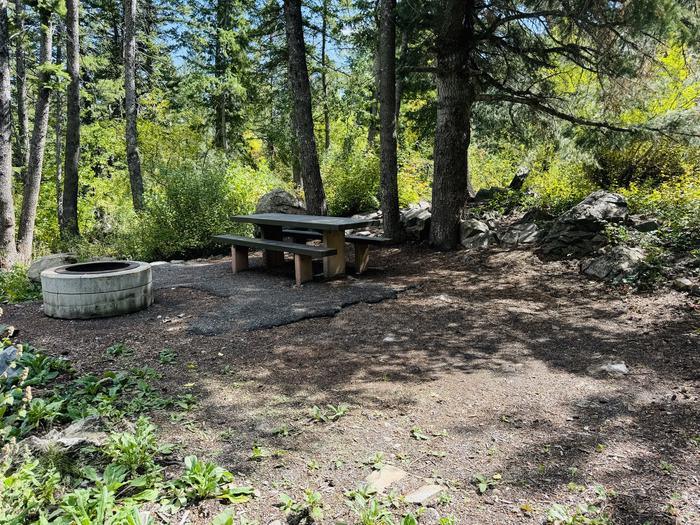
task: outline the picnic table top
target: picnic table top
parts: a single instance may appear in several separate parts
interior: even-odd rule
[[[233,216],[231,219],[237,222],[242,222],[260,225],[277,226],[285,227],[286,226],[306,228],[311,228],[317,230],[332,230],[336,231],[356,228],[374,224],[375,221],[368,219],[360,219],[344,217],[337,217],[275,213],[260,213],[262,214],[241,215]]]

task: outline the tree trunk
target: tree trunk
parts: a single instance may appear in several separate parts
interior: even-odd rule
[[[326,64],[327,60],[326,45],[327,40],[328,0],[323,0],[322,24],[321,39],[321,79],[323,102],[324,128],[324,151],[328,151],[330,147],[330,117],[328,99],[328,94],[327,77]]]
[[[395,100],[396,100],[396,131],[397,143],[400,136],[400,111],[404,86],[405,74],[403,68],[407,59],[406,55],[408,50],[408,34],[404,29],[401,33],[401,42],[399,50],[398,66],[398,70],[396,78]]]
[[[438,35],[437,52],[437,116],[434,152],[434,174],[432,196],[432,211],[430,235],[430,242],[433,247],[443,250],[455,249],[459,243],[459,225],[461,212],[468,194],[468,150],[470,138],[470,124],[472,97],[469,69],[469,60],[473,34],[472,17],[474,0],[447,0],[444,21]]]
[[[63,214],[63,123],[64,118],[63,109],[63,95],[60,89],[54,90],[54,123],[55,145],[55,167],[56,171],[55,178],[55,185],[57,212],[57,220],[59,227],[64,223]],[[61,65],[63,61],[62,47],[64,38],[62,25],[59,21],[57,25],[56,36],[56,63]]]
[[[49,80],[49,72],[39,70],[38,79],[38,92],[36,100],[33,129],[30,144],[30,153],[25,180],[17,246],[19,261],[26,264],[31,262],[33,247],[34,228],[36,219],[45,150],[50,108],[51,89],[48,84]],[[42,11],[40,18],[41,37],[40,41],[39,66],[51,64],[53,34],[53,27],[50,12]]]
[[[383,217],[384,236],[397,240],[400,236],[400,229],[397,172],[396,110],[396,28],[395,24],[396,10],[396,0],[382,0],[380,18],[380,37],[379,46],[380,68],[380,139],[381,161],[380,177],[381,193],[381,205]]]
[[[124,44],[125,100],[126,122],[125,131],[127,150],[127,163],[129,172],[133,205],[135,210],[139,211],[144,209],[143,194],[143,183],[141,171],[141,163],[138,145],[137,118],[137,100],[135,80],[136,68],[136,29],[135,25],[137,6],[137,0],[124,0]]]
[[[311,213],[322,215],[326,213],[326,203],[325,194],[321,177],[315,138],[312,111],[310,85],[309,81],[304,40],[301,4],[301,0],[284,0],[284,5],[288,58],[288,70],[290,91],[293,99],[295,132],[296,131],[301,170],[307,210]]]
[[[11,123],[11,102],[9,25],[8,21],[7,0],[0,0],[0,270],[10,269],[16,260],[15,231],[15,217],[12,186],[13,182],[12,162]]]
[[[67,121],[65,147],[65,160],[63,198],[63,221],[61,225],[61,233],[63,238],[79,236],[78,218],[79,163],[80,159],[80,69],[79,16],[79,0],[66,0],[67,57],[67,69],[70,79],[67,91]]]
[[[369,149],[374,149],[377,132],[378,96],[379,98],[380,70],[379,47],[378,45],[373,60],[373,73],[374,83],[372,93],[372,100],[370,106],[370,119],[368,129],[367,140]]]
[[[24,47],[25,41],[25,32],[24,23],[25,13],[23,0],[15,0],[15,13],[14,17],[16,34],[15,39],[15,63],[17,122],[18,131],[17,138],[17,151],[19,156],[21,172],[20,173],[22,178],[25,174],[28,163],[29,149],[29,119],[27,109],[27,81],[25,51]]]
[[[215,49],[215,74],[221,83],[219,90],[216,96],[215,105],[216,118],[215,123],[215,146],[226,151],[228,148],[228,132],[226,108],[228,99],[225,86],[226,62],[226,54],[224,49],[222,49],[221,36],[221,31],[229,29],[230,8],[230,4],[228,0],[219,0],[217,4],[217,12],[216,29],[217,31]]]

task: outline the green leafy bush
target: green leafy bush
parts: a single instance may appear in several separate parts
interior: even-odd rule
[[[379,158],[372,152],[353,151],[348,153],[339,153],[331,152],[324,162],[323,170],[325,175],[324,179],[329,211],[331,215],[345,216],[379,208]]]
[[[18,265],[7,271],[0,271],[0,302],[5,302],[16,303],[24,301],[38,299],[41,295],[41,286],[29,280],[27,273],[27,267]]]

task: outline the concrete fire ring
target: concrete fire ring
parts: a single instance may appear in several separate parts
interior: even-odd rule
[[[153,303],[151,265],[143,262],[129,261],[98,261],[67,265],[45,270],[41,274],[41,280],[45,314],[51,317],[66,319],[84,319],[115,316],[135,312],[146,308]]]

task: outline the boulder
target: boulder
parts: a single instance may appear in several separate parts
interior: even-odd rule
[[[400,220],[406,234],[406,239],[419,241],[427,239],[430,229],[431,213],[430,204],[424,201],[422,201],[417,204],[412,204],[407,208],[400,210]]]
[[[615,280],[630,276],[636,271],[639,265],[644,259],[644,252],[638,248],[633,248],[619,245],[608,250],[600,256],[582,262],[581,267],[581,272],[589,276],[603,280]]]
[[[541,238],[542,233],[536,223],[518,223],[511,226],[502,233],[498,235],[498,240],[505,245],[511,245],[534,244]]]
[[[545,254],[572,255],[584,255],[592,253],[608,243],[607,237],[603,233],[608,224],[625,222],[628,217],[627,203],[624,196],[600,190],[589,195],[582,201],[556,219],[544,240],[544,244],[542,249]]]
[[[13,346],[9,346],[0,351],[0,377],[6,380],[9,380],[22,374],[24,369],[15,365],[19,351],[17,347]]]
[[[494,235],[487,224],[483,221],[476,219],[468,219],[461,222],[460,227],[460,242],[466,249],[483,248],[488,247],[495,239]]]
[[[274,213],[297,214],[305,214],[306,210],[302,201],[295,196],[282,189],[275,189],[261,196],[254,213]]]
[[[34,282],[40,282],[41,280],[40,276],[42,271],[60,266],[78,263],[77,259],[75,255],[67,253],[57,253],[38,258],[33,261],[29,267],[27,273],[29,279]]]
[[[520,166],[516,172],[509,186],[510,189],[517,191],[521,190],[526,180],[530,173],[530,169],[524,166]]]

